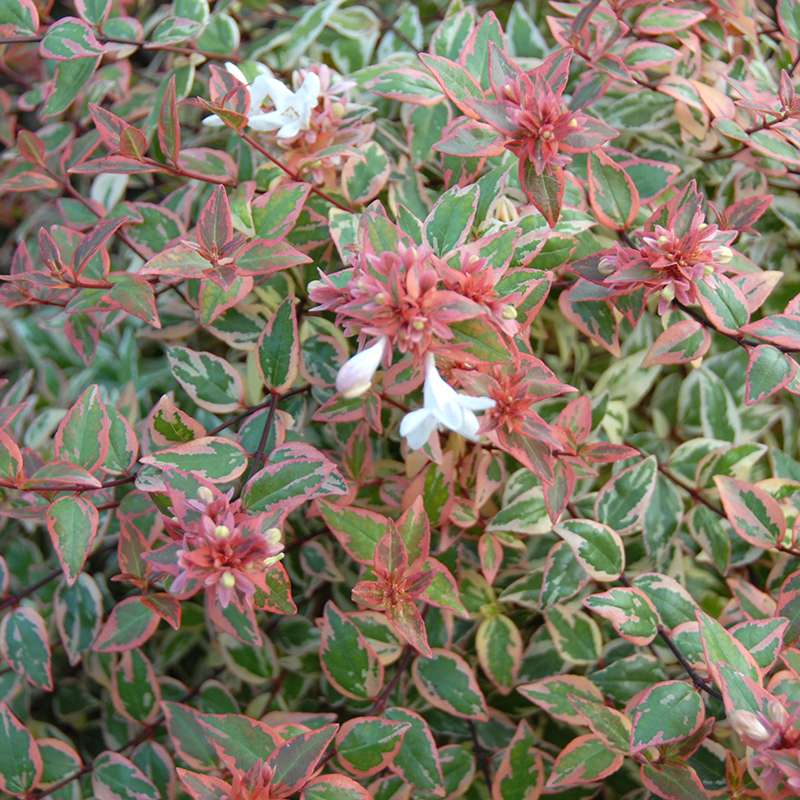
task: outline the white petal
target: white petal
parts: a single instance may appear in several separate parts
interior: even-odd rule
[[[350,398],[359,396],[370,388],[374,374],[379,367],[383,358],[387,342],[386,337],[381,337],[378,341],[369,347],[357,353],[346,362],[340,369],[337,375],[336,384],[337,391],[345,397]]]
[[[313,72],[307,72],[305,76],[302,84],[297,94],[302,96],[311,109],[315,107],[319,99],[320,90],[321,86],[319,76]]]
[[[461,426],[456,432],[468,439],[474,441],[476,440],[479,427],[479,421],[475,414],[469,410],[464,410],[463,415],[463,421]]]
[[[239,81],[245,85],[248,85],[248,80],[237,65],[232,62],[226,62],[225,65],[227,71],[232,75]]]
[[[212,115],[205,117],[202,121],[202,125],[210,127],[221,127],[225,125],[222,119],[216,115]]]
[[[248,124],[252,129],[262,131],[274,131],[281,127],[284,123],[284,117],[280,112],[272,111],[273,112],[262,113],[249,116],[248,120]]]
[[[480,411],[490,409],[495,407],[496,403],[493,399],[481,396],[470,396],[458,393],[458,401],[462,408],[474,411]]]
[[[401,422],[399,431],[402,436],[406,437],[408,445],[411,449],[418,449],[425,445],[436,427],[436,421],[435,417],[423,408],[408,413],[403,418]]]
[[[292,101],[294,96],[292,91],[284,84],[276,78],[269,76],[264,76],[263,83],[267,94],[278,111],[285,109]]]
[[[436,368],[433,356],[429,355],[426,364],[426,374],[423,392],[424,396],[424,407],[435,414],[440,423],[452,430],[456,430],[461,426],[463,419],[463,411],[458,401],[458,394],[441,376]]]
[[[250,110],[251,114],[259,111],[265,99],[268,95],[268,87],[267,82],[270,80],[275,80],[271,75],[263,74],[259,74],[250,86],[250,97],[251,103]]]
[[[278,132],[278,138],[289,139],[296,137],[300,131],[301,125],[299,119],[289,119]]]

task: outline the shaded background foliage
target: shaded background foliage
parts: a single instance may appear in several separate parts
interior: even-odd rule
[[[780,798],[800,795],[800,572],[798,568],[798,230],[800,7],[797,0],[651,4],[630,0],[571,3],[313,3],[0,0],[2,298],[0,417],[0,790],[25,798],[408,798]]]

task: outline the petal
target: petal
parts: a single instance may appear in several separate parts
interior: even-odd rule
[[[248,126],[255,130],[264,131],[274,131],[280,128],[284,123],[284,118],[282,113],[275,111],[251,115],[248,119]]]
[[[458,393],[460,394],[457,395],[459,404],[463,409],[468,409],[472,411],[481,411],[493,408],[495,407],[496,403],[493,399],[481,396],[470,396]]]
[[[425,408],[434,413],[440,423],[452,430],[458,429],[463,422],[463,412],[458,400],[458,394],[441,376],[431,355],[426,365],[426,374],[423,393]]]
[[[264,101],[268,95],[268,86],[267,84],[270,79],[275,80],[270,74],[259,74],[250,86],[251,113],[259,111]]]
[[[369,347],[357,353],[346,362],[340,369],[337,375],[336,384],[337,391],[347,398],[357,397],[369,389],[374,374],[379,367],[385,352],[387,341],[386,337],[381,337],[378,341]]]
[[[279,80],[271,76],[264,76],[263,81],[264,88],[278,112],[290,105],[294,96],[292,91],[284,84]]]
[[[427,442],[436,427],[436,418],[424,408],[407,413],[404,417],[400,425],[400,434],[407,439],[408,446],[412,449],[419,449]]]
[[[278,132],[278,138],[287,139],[291,139],[297,136],[300,131],[301,125],[301,121],[298,119],[291,119],[284,124]]]
[[[321,87],[319,76],[314,72],[307,72],[305,76],[302,84],[296,95],[302,96],[310,109],[316,106],[318,101]]]
[[[463,413],[463,419],[462,424],[456,432],[470,440],[475,441],[476,439],[480,424],[478,419],[472,411],[465,409]]]

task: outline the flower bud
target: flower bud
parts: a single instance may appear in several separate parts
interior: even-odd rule
[[[568,124],[570,128],[578,128],[579,124],[576,118],[572,117],[569,122]]]
[[[267,542],[271,545],[276,545],[281,543],[282,539],[282,533],[280,529],[276,527],[272,527],[265,531],[264,536]]]
[[[501,195],[493,201],[490,207],[488,217],[492,218],[502,223],[508,223],[513,222],[519,219],[519,213],[513,202],[505,195]]]
[[[346,110],[344,105],[340,102],[333,102],[331,105],[331,111],[334,117],[338,118],[342,118],[344,115]]]
[[[197,496],[199,500],[207,504],[213,502],[213,493],[209,488],[205,486],[201,486],[197,492]]]
[[[223,525],[218,525],[214,530],[214,534],[217,538],[222,539],[228,538],[230,535],[230,530],[227,526]]]
[[[754,713],[746,710],[735,710],[728,717],[731,725],[738,734],[749,743],[756,744],[760,744],[767,741],[771,738],[772,734]]]
[[[725,264],[729,263],[732,259],[734,254],[730,248],[726,246],[719,246],[713,253],[714,258],[718,263]]]
[[[662,245],[668,243],[669,241],[669,237],[663,234],[658,237],[657,242]]]
[[[601,275],[608,276],[612,274],[615,270],[616,266],[614,260],[608,257],[603,257],[598,264],[598,271]]]
[[[541,139],[548,141],[553,139],[554,135],[552,131],[547,129],[541,132]]]
[[[518,314],[516,308],[509,304],[503,306],[501,313],[502,318],[506,320],[513,320],[517,318]]]
[[[698,225],[698,229],[701,230],[705,230],[708,226],[708,224],[704,222],[703,222]]]
[[[285,554],[283,552],[279,553],[279,554],[265,558],[263,563],[264,567],[269,567],[277,563],[283,559]]]
[[[412,323],[412,328],[417,331],[421,331],[425,329],[426,325],[425,321],[421,319],[415,319]]]
[[[716,272],[715,268],[713,264],[706,264],[703,269],[705,277],[709,277]]]
[[[232,589],[236,584],[236,579],[233,573],[225,571],[222,576],[221,580],[222,586],[228,589]]]
[[[340,369],[337,375],[336,384],[337,391],[344,397],[349,399],[360,396],[370,389],[373,376],[379,367],[383,358],[387,342],[387,337],[381,337],[375,344],[357,353],[346,362]]]
[[[769,702],[767,711],[769,717],[776,725],[782,729],[788,726],[789,720],[789,714],[785,707],[780,701],[774,699]]]
[[[670,303],[674,300],[675,296],[675,291],[674,286],[671,284],[664,287],[661,292],[661,296],[665,302]]]

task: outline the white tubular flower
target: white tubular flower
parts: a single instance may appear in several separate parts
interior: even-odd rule
[[[237,65],[231,62],[226,62],[225,66],[228,72],[247,87],[250,97],[249,120],[261,114],[261,108],[268,93],[266,81],[275,80],[268,71],[259,75],[250,83]],[[222,119],[216,115],[209,115],[202,120],[203,125],[211,127],[221,127],[225,125]]]
[[[300,132],[309,128],[311,112],[318,103],[321,85],[318,74],[309,71],[305,75],[302,85],[295,93],[279,80],[271,76],[259,76],[254,83],[254,87],[258,86],[259,91],[263,90],[274,106],[274,110],[250,115],[249,124],[254,130],[265,131],[277,131],[277,137],[281,139],[291,139],[297,136]]]
[[[337,375],[336,382],[337,391],[344,397],[348,399],[358,397],[369,390],[374,375],[382,361],[388,341],[385,336],[377,340],[374,344],[351,357],[340,369]]]
[[[436,368],[434,356],[429,353],[426,359],[425,376],[423,391],[423,407],[405,415],[400,426],[400,434],[407,439],[408,446],[412,449],[419,449],[427,442],[431,434],[440,426],[446,428],[474,441],[480,424],[475,412],[494,408],[495,401],[487,397],[474,397],[460,394],[444,380]]]

